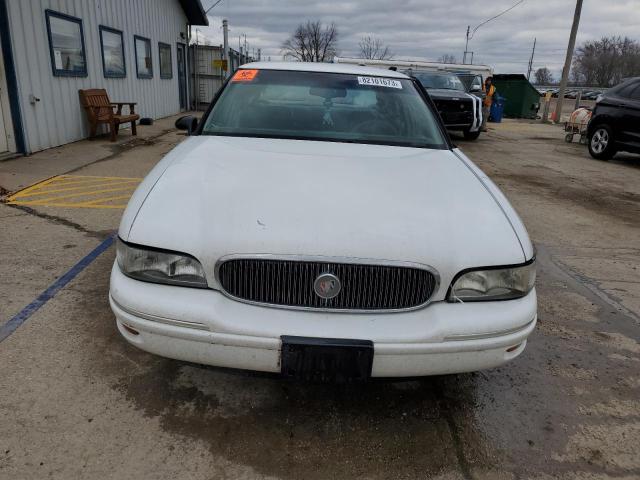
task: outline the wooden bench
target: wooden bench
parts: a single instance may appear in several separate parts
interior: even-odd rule
[[[88,120],[90,125],[90,138],[95,137],[97,130],[98,124],[108,124],[110,129],[110,140],[115,142],[120,124],[131,123],[131,127],[132,135],[137,135],[136,122],[140,117],[135,113],[134,108],[137,103],[133,102],[111,102],[105,89],[87,89],[79,91],[80,100],[81,104],[86,111]],[[129,105],[129,115],[122,114],[122,105]],[[113,112],[117,106],[116,113]]]

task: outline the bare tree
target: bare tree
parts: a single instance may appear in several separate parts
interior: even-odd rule
[[[438,60],[439,63],[452,64],[458,63],[457,62],[457,60],[455,56],[450,54],[443,54]]]
[[[363,37],[359,43],[360,51],[360,58],[378,60],[393,59],[393,54],[390,50],[389,46],[383,46],[382,42],[379,38],[370,36]]]
[[[536,70],[534,76],[535,74],[535,83],[539,85],[551,85],[554,81],[553,75],[550,70],[546,67],[541,67]]]
[[[572,67],[572,78],[580,83],[605,87],[616,85],[625,78],[640,75],[640,43],[627,37],[615,37],[604,37],[599,40],[586,42],[576,49]]]
[[[289,38],[281,46],[283,57],[306,62],[326,62],[331,61],[337,52],[337,46],[338,32],[334,22],[329,25],[324,25],[319,21],[307,21],[306,24],[300,24]]]

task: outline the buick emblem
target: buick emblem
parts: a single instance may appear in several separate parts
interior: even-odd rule
[[[339,279],[335,275],[328,273],[323,273],[317,277],[314,283],[314,290],[317,295],[321,298],[326,299],[331,299],[337,296],[340,292],[342,287]]]

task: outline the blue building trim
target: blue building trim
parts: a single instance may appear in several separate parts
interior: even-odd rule
[[[6,75],[6,80],[9,96],[11,115],[13,126],[13,130],[17,153],[26,153],[26,149],[18,92],[18,87],[17,78],[13,56],[9,25],[9,20],[6,0],[0,0],[0,39],[2,46],[2,51]]]

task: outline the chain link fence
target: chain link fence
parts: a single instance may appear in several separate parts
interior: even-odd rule
[[[206,110],[217,92],[225,81],[225,72],[222,67],[223,65],[224,51],[221,46],[201,45],[192,44],[190,47],[190,55],[189,55],[191,78],[190,79],[190,90],[191,94],[190,105],[193,110]],[[229,49],[230,65],[230,76],[240,65],[253,61],[253,59],[232,49]]]

